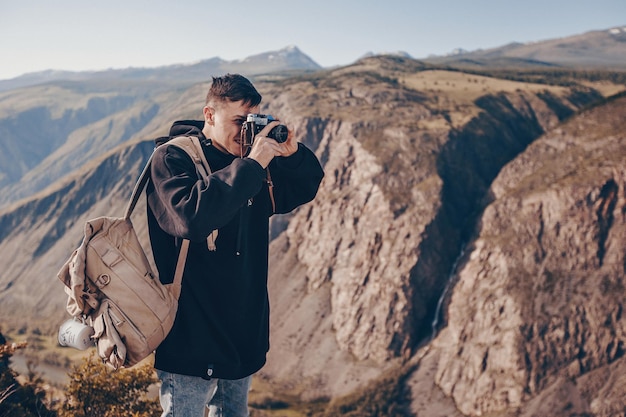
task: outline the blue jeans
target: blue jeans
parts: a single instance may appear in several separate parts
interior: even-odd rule
[[[157,370],[157,375],[161,382],[159,399],[164,413],[160,417],[249,417],[248,402],[248,394],[252,376],[237,380],[214,379],[206,380],[202,378],[171,373]]]

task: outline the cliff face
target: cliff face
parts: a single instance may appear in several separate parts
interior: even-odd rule
[[[626,396],[615,389],[622,376],[626,323],[623,318],[626,233],[626,144],[625,127],[626,99],[622,98],[595,110],[583,113],[541,138],[501,171],[491,188],[491,202],[481,217],[477,233],[457,271],[448,309],[448,324],[431,347],[440,354],[435,381],[445,394],[451,396],[464,414],[477,415],[517,408],[540,415],[572,415],[577,412],[605,416],[623,414]],[[530,405],[524,403],[537,397]]]

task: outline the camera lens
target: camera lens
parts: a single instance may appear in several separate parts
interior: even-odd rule
[[[273,139],[280,143],[282,143],[286,141],[288,137],[288,130],[286,126],[284,125],[279,125],[275,127],[269,132],[268,137]]]

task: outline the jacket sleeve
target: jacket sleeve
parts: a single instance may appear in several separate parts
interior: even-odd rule
[[[313,200],[317,192],[324,175],[323,170],[319,161],[313,152],[301,143],[298,143],[298,152],[288,157],[279,157],[274,159],[269,167],[274,187],[274,196],[276,204],[276,214],[282,214],[287,213],[299,206]]]
[[[251,197],[258,193],[263,184],[265,173],[263,169],[256,161],[249,159],[235,159],[229,166],[210,174],[207,184],[197,175],[195,165],[189,156],[177,147],[162,145],[156,149],[151,168],[151,184],[148,188],[148,203],[160,227],[168,234],[193,241],[202,241],[214,230],[225,225]]]

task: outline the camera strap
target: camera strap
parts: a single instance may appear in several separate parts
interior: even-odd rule
[[[269,168],[269,166],[266,170],[267,176],[266,181],[268,185],[268,189],[271,202],[272,206],[272,214],[276,213],[276,206],[274,196],[273,187],[274,187],[271,176]]]

